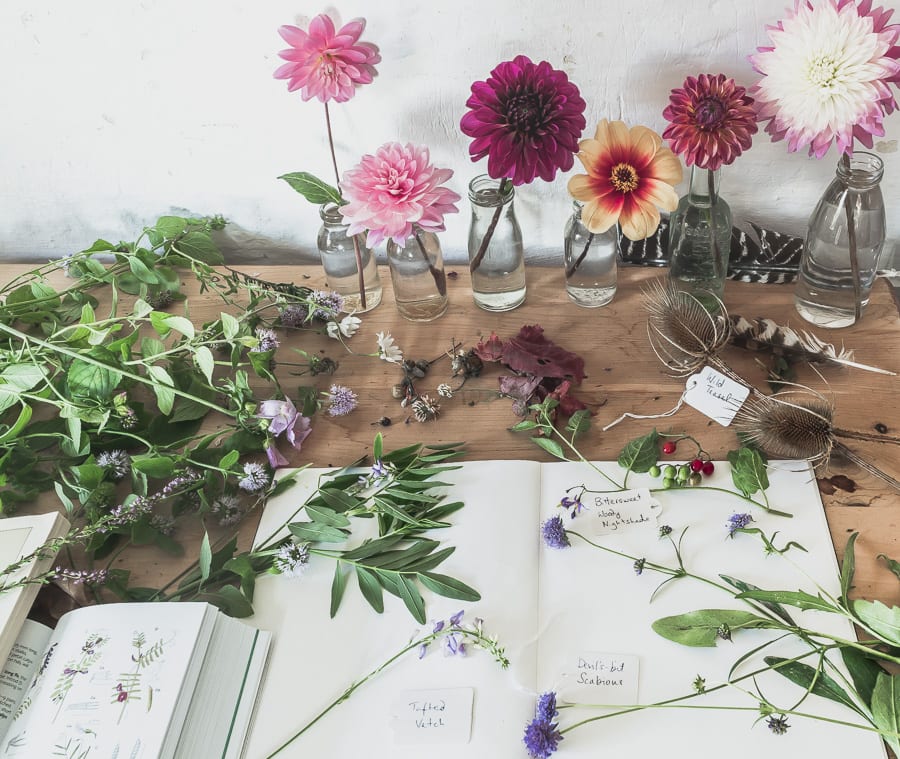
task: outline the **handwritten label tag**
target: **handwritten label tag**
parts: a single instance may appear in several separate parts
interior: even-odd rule
[[[749,388],[732,380],[711,367],[707,366],[698,374],[692,375],[687,381],[684,402],[723,426],[729,426],[750,392]]]
[[[589,507],[579,519],[587,518],[588,528],[585,530],[589,536],[594,537],[643,529],[655,530],[655,523],[659,513],[660,504],[652,496],[648,488],[643,488],[611,493],[600,493],[592,495],[584,504]]]
[[[638,703],[639,668],[639,657],[635,655],[592,652],[580,652],[569,660],[566,671],[562,674],[562,684],[560,688],[560,699],[569,702],[587,704],[622,705],[633,705]]]
[[[394,743],[406,745],[464,744],[469,742],[471,735],[472,713],[474,694],[474,688],[453,688],[449,689],[415,690],[403,691],[394,699],[391,709],[391,725],[394,731]]]

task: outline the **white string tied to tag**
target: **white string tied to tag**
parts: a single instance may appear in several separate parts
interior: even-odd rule
[[[656,419],[669,417],[674,415],[684,406],[686,394],[695,387],[699,381],[699,375],[693,375],[688,378],[685,389],[674,407],[668,411],[652,415],[643,415],[626,412],[609,424],[602,428],[603,433],[607,431],[627,418],[636,419]]]

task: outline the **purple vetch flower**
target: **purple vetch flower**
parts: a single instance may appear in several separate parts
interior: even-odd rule
[[[279,347],[280,343],[274,330],[266,328],[256,328],[256,336],[258,340],[258,344],[250,349],[251,352],[261,353],[273,350]]]
[[[331,417],[347,415],[357,408],[358,400],[356,393],[346,386],[332,384],[329,391],[326,395],[329,404],[328,413]]]
[[[542,525],[541,531],[544,542],[549,548],[556,549],[566,548],[570,546],[570,542],[561,517],[557,515],[546,520]]]
[[[247,462],[243,464],[244,476],[240,479],[238,484],[240,488],[246,492],[255,494],[264,491],[269,485],[271,481],[271,477],[267,469],[263,464],[256,462]]]
[[[112,449],[114,450],[105,451],[98,453],[96,457],[96,464],[105,470],[106,474],[115,481],[119,481],[129,474],[131,470],[131,461],[130,457],[126,451],[121,449]]]
[[[734,513],[729,519],[727,524],[728,536],[732,538],[737,530],[746,528],[750,522],[754,521],[752,517],[749,513]]]
[[[466,657],[466,646],[464,640],[456,633],[449,633],[443,638],[442,645],[444,656],[455,656]]]
[[[449,624],[453,627],[459,627],[459,626],[464,615],[464,610],[460,610],[451,616],[449,620]]]

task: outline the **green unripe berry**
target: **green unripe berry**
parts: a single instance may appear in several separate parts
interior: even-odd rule
[[[664,479],[674,479],[676,472],[675,467],[671,465],[666,465],[662,467],[662,475]]]
[[[648,471],[650,475],[655,478],[659,477],[661,473],[660,467],[657,465],[652,465]]]
[[[670,477],[664,477],[662,481],[662,489],[668,489],[672,488],[674,484],[674,480]]]

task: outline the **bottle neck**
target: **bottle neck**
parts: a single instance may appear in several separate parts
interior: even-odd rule
[[[692,204],[700,206],[710,206],[717,202],[719,195],[720,170],[713,171],[693,166],[691,172],[689,194]]]
[[[884,166],[882,160],[874,154],[863,152],[855,152],[852,157],[845,154],[838,160],[836,171],[837,178],[846,186],[854,190],[862,191],[871,189],[878,185],[883,175]]]

